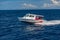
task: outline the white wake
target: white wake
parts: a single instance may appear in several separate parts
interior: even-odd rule
[[[53,20],[49,21],[45,20],[44,21],[41,25],[45,25],[49,26],[52,25],[56,25],[60,24],[60,20]]]

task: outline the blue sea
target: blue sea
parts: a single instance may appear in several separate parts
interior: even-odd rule
[[[18,17],[21,17],[28,13],[36,14],[39,15],[43,15],[45,20],[49,20],[47,21],[54,20],[60,20],[60,9],[45,9],[47,10],[43,9],[41,10],[0,10],[0,40],[60,40],[60,24],[56,25],[44,26],[40,27],[40,26],[35,27],[34,25],[29,25],[28,23],[24,23],[19,21]]]

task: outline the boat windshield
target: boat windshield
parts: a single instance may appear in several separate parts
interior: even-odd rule
[[[24,16],[27,17],[29,17],[29,15]]]

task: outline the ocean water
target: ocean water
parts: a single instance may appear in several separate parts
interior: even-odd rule
[[[45,26],[47,25],[43,26],[39,26],[29,25],[28,23],[24,23],[19,21],[18,17],[21,17],[28,13],[36,14],[41,15],[45,16],[44,17],[44,20],[51,21],[49,20],[54,20],[52,21],[57,20],[58,21],[59,20],[60,22],[60,9],[53,9],[47,10],[49,9],[45,10],[0,10],[0,40],[60,40],[60,23],[57,24],[59,25],[54,24],[56,25],[51,25]]]

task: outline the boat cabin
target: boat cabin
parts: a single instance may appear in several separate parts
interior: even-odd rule
[[[27,14],[22,18],[28,19],[39,20],[43,18],[45,16],[39,15],[31,14]]]

